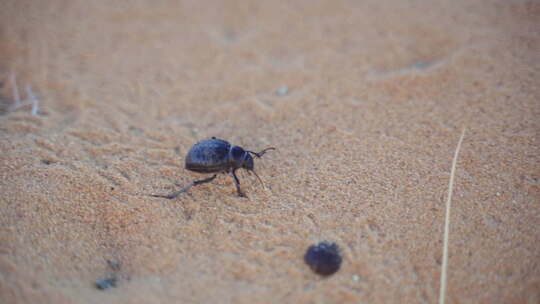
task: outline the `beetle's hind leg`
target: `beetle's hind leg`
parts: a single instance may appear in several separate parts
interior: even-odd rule
[[[152,195],[150,196],[157,197],[165,198],[169,199],[173,199],[179,195],[180,194],[188,191],[191,187],[202,184],[210,182],[216,178],[218,174],[214,174],[214,175],[208,178],[200,180],[195,181],[178,191],[172,193],[168,195]]]
[[[236,170],[238,169],[232,169],[234,170],[230,171],[232,175],[235,182],[236,187],[238,195],[238,196],[243,197],[247,197],[242,191],[240,187],[240,182],[237,176],[236,175]]]

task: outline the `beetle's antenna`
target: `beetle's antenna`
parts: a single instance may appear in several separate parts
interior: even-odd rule
[[[256,177],[257,177],[263,188],[265,188],[265,186],[262,180],[254,170],[248,170],[246,171],[250,174],[252,171]]]
[[[258,158],[261,158],[267,151],[272,150],[276,150],[276,148],[274,147],[271,147],[267,148],[259,152],[247,151],[245,151],[254,155]]]

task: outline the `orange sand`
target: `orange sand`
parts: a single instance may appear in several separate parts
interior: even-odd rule
[[[435,303],[438,299],[445,203],[452,157],[462,128],[467,127],[455,177],[450,236],[447,303],[540,303],[540,5],[538,1],[378,1],[128,1],[0,1],[0,188],[0,297],[2,303]],[[153,193],[167,193],[202,176],[183,170],[183,157],[193,143],[215,135],[255,151],[272,145],[280,149],[255,163],[268,189],[262,189],[255,178],[241,173],[242,186],[249,198],[237,198],[231,178],[223,176],[172,201],[148,196]],[[324,280],[312,273],[302,260],[306,247],[323,239],[340,244],[345,259],[340,272]],[[30,83],[41,103],[37,116],[27,106],[14,111],[9,75],[14,75],[25,99],[25,85]],[[112,274],[106,260],[119,261],[118,287],[101,292],[93,286],[94,281]],[[274,92],[283,86],[289,89],[283,97]]]

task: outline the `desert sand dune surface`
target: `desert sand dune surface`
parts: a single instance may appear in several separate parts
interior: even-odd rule
[[[446,303],[540,303],[540,3],[536,1],[417,1],[159,1],[5,0],[0,3],[0,294],[3,303],[436,303],[439,298],[445,212],[452,161],[462,130],[466,129],[455,170],[449,230]],[[253,176],[239,169],[240,184],[247,197],[238,197],[232,177],[221,173],[213,182],[197,186],[171,200],[150,195],[171,193],[196,180],[210,176],[184,169],[185,156],[194,143],[214,136],[253,151],[276,147],[254,163],[265,187]],[[327,277],[318,276],[303,262],[307,247],[322,241],[337,243],[343,260],[339,271]],[[101,279],[115,279],[112,288],[101,290],[94,285]]]

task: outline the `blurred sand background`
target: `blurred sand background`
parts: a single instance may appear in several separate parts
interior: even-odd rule
[[[59,1],[4,0],[0,4],[0,296],[2,303],[434,303],[438,300],[445,204],[452,159],[462,128],[467,130],[457,165],[451,219],[447,303],[540,303],[540,5],[539,1],[397,1]],[[264,190],[254,177],[241,172],[241,181],[248,198],[237,198],[231,177],[223,176],[173,200],[148,197],[153,193],[166,194],[202,176],[183,169],[185,155],[194,142],[216,136],[254,151],[273,145],[279,149],[256,161],[256,169],[268,187]],[[325,280],[312,273],[302,260],[306,247],[321,240],[335,241],[345,257],[341,270]],[[37,116],[28,106],[13,110],[12,76],[16,78],[23,100],[28,83],[40,100]],[[112,275],[107,260],[120,264],[117,287],[104,291],[96,290],[94,281]]]

